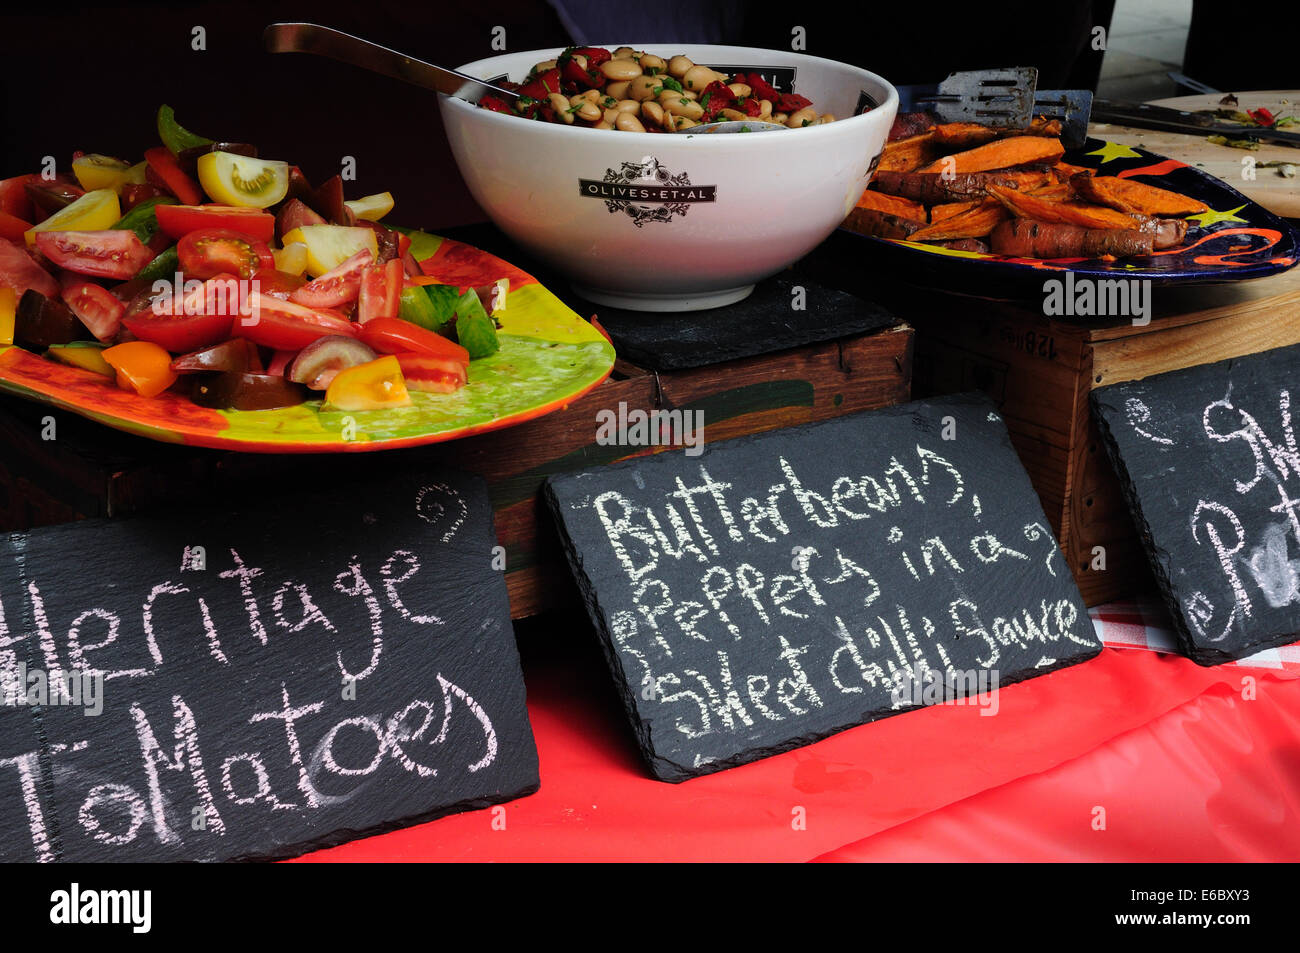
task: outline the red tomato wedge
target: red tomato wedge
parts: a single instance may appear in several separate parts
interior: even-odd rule
[[[160,299],[154,306],[127,315],[122,322],[136,338],[154,343],[173,353],[186,353],[224,341],[231,336],[232,325],[241,313],[240,287],[238,278],[230,274],[221,274],[176,297]]]
[[[283,299],[289,299],[292,294],[307,283],[307,279],[301,276],[296,276],[274,269],[263,268],[254,273],[253,279],[257,284],[254,289],[264,294]]]
[[[289,295],[289,300],[313,308],[334,308],[356,300],[360,292],[363,277],[374,260],[370,249],[362,249],[331,270],[309,282]]]
[[[131,278],[153,259],[154,254],[130,229],[109,229],[93,231],[50,231],[37,233],[36,248],[49,260],[60,267],[79,274],[123,280]]]
[[[213,228],[188,233],[179,242],[177,248],[181,270],[187,276],[204,280],[226,272],[236,274],[241,278],[250,278],[261,269],[275,269],[274,257],[266,242],[251,239],[232,231]]]
[[[328,335],[356,335],[356,329],[352,322],[318,312],[293,302],[258,293],[251,293],[248,297],[247,313],[234,323],[233,333],[278,351],[297,351],[319,338]]]
[[[204,196],[198,184],[182,170],[177,160],[164,145],[146,150],[144,155],[150,169],[183,205],[196,206],[202,204]]]
[[[451,359],[416,353],[397,353],[396,356],[408,389],[437,393],[454,393],[468,382],[468,370],[464,363]]]
[[[155,214],[161,230],[173,239],[179,239],[191,232],[207,229],[221,229],[244,236],[252,240],[268,243],[273,239],[275,232],[275,216],[262,210],[221,205],[161,205],[155,207]]]
[[[371,266],[363,275],[358,300],[358,321],[363,324],[381,318],[396,318],[399,312],[400,296],[403,286],[404,270],[402,262],[397,258],[380,265]]]
[[[0,287],[8,287],[14,290],[19,299],[26,290],[33,289],[47,297],[57,297],[59,293],[58,283],[49,273],[34,261],[25,248],[8,241],[0,241]]]
[[[69,273],[62,279],[62,300],[98,341],[105,343],[112,341],[117,335],[127,306],[106,289],[95,283]]]
[[[24,242],[26,232],[32,228],[32,224],[18,217],[0,209],[0,238],[15,242]]]
[[[0,211],[21,219],[36,220],[36,212],[26,190],[26,184],[40,182],[40,176],[36,174],[29,174],[0,180]]]
[[[469,361],[468,351],[457,343],[434,332],[397,318],[377,318],[359,326],[359,338],[377,352],[393,354],[418,353],[433,357],[443,358],[467,365]]]

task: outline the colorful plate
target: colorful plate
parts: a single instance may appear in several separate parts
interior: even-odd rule
[[[1221,180],[1187,164],[1133,147],[1090,138],[1081,149],[1067,151],[1064,162],[1099,170],[1099,174],[1124,176],[1198,199],[1211,210],[1189,218],[1188,237],[1182,246],[1149,256],[1109,262],[1093,259],[1034,260],[951,250],[930,245],[847,233],[872,244],[872,250],[910,279],[933,282],[946,289],[974,294],[990,293],[988,289],[1041,293],[1044,272],[1067,271],[1089,278],[1143,278],[1158,284],[1225,282],[1267,276],[1293,267],[1300,259],[1300,235],[1282,219],[1243,196]]]
[[[499,313],[501,350],[493,356],[472,362],[469,385],[453,395],[412,392],[413,405],[404,408],[351,413],[321,412],[319,399],[287,409],[260,411],[218,411],[206,409],[170,392],[148,400],[120,389],[99,374],[64,365],[16,347],[0,347],[0,390],[62,408],[123,431],[163,441],[213,448],[272,453],[325,452],[362,452],[434,443],[518,424],[560,409],[602,382],[610,373],[615,357],[613,348],[603,336],[528,274],[475,247],[414,231],[412,249],[426,274],[452,285],[480,286],[504,277],[511,280],[506,309]]]

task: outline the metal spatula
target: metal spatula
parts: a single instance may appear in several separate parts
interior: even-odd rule
[[[1040,90],[1034,95],[1033,110],[1034,115],[1059,120],[1062,126],[1061,139],[1066,148],[1080,148],[1086,140],[1093,102],[1093,93],[1088,90]]]
[[[913,95],[911,108],[931,111],[943,122],[967,122],[1020,129],[1029,125],[1033,117],[1037,70],[1031,67],[1009,68],[954,72],[941,82],[934,93]]]

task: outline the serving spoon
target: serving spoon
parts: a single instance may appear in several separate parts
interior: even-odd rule
[[[435,65],[346,33],[316,24],[297,22],[271,23],[263,33],[264,46],[271,53],[291,52],[308,53],[333,59],[418,86],[476,103],[479,97],[490,92],[513,104],[518,98],[518,93],[454,70]]]
[[[458,71],[432,64],[343,32],[315,24],[300,22],[284,22],[267,25],[263,35],[264,46],[271,53],[293,52],[314,54],[370,70],[379,74],[474,103],[484,94],[491,93],[513,104],[519,97],[518,93]],[[700,124],[674,132],[681,134],[740,133],[787,129],[783,124],[754,120],[724,120]]]

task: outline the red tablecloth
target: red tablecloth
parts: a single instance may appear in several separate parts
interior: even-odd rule
[[[477,811],[320,851],[302,859],[320,861],[547,860],[803,861],[812,860],[1300,860],[1300,680],[1293,671],[1224,666],[1208,669],[1169,654],[1110,648],[1088,663],[1002,689],[997,715],[982,716],[977,706],[936,706],[853,729],[806,748],[678,785],[653,781],[643,766],[589,634],[576,632],[524,655],[530,712],[540,754],[541,791],[495,811]],[[1104,809],[1105,830],[1096,830],[1098,808]]]

